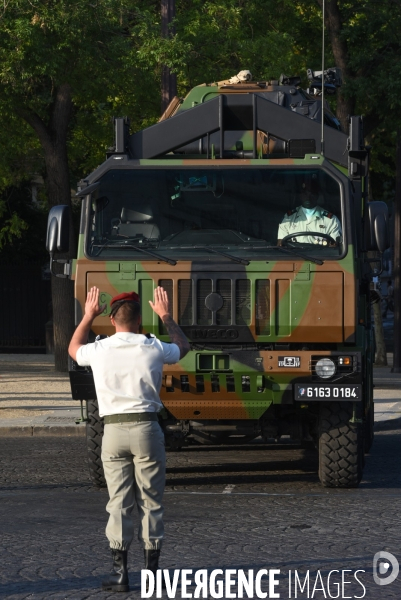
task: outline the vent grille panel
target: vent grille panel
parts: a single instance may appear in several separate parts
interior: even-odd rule
[[[205,303],[205,299],[212,291],[212,279],[203,279],[197,281],[197,325],[212,325],[212,312],[206,307]]]
[[[256,280],[256,333],[260,335],[270,335],[270,280]]]
[[[249,325],[251,321],[251,284],[250,280],[242,279],[236,280],[236,325]]]
[[[180,325],[193,325],[193,280],[178,280],[178,321]]]
[[[267,278],[254,281],[245,278],[219,279],[213,277],[198,279],[195,274],[191,279],[180,279],[174,283],[172,279],[160,279],[157,283],[166,290],[171,307],[175,304],[175,312],[179,325],[187,327],[194,326],[204,326],[229,327],[233,325],[249,327],[255,318],[255,334],[260,335],[270,335],[271,331],[270,322],[271,307],[270,302],[270,282]],[[167,330],[159,318],[159,330],[161,335],[167,335]],[[211,293],[212,297],[207,301],[212,310],[206,306],[206,300]],[[222,299],[222,306],[217,309],[221,302],[216,296],[217,293]]]
[[[226,280],[220,279],[222,280],[217,280],[216,291],[223,299],[223,307],[216,312],[216,325],[231,325],[231,280],[227,279]]]

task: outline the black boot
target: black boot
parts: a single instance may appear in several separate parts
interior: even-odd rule
[[[129,585],[127,565],[127,550],[123,550],[111,549],[113,564],[113,568],[109,577],[102,582],[102,586],[103,590],[121,592],[125,592],[129,591]]]
[[[156,572],[159,568],[158,562],[159,562],[160,553],[160,549],[151,549],[149,550],[145,549],[144,551],[145,565],[145,569],[151,570],[155,575],[157,573]]]
[[[145,569],[152,571],[156,578],[156,572],[159,568],[159,563],[158,565],[160,554],[160,549],[152,549],[148,550],[144,549]],[[165,584],[162,580],[162,589],[165,589]],[[147,582],[146,590],[147,592],[149,588],[149,584]]]

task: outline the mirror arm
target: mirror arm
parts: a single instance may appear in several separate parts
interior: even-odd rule
[[[60,278],[66,278],[70,277],[66,274],[58,274],[53,271],[53,263],[55,262],[61,264],[65,264],[69,263],[69,259],[53,259],[53,254],[51,251],[50,256],[50,271],[53,276]]]
[[[369,258],[365,257],[365,262],[369,263],[380,262],[380,270],[374,272],[373,276],[378,276],[382,274],[383,270],[383,253],[380,253],[380,257],[376,258]]]

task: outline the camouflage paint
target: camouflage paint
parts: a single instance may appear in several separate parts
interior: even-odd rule
[[[219,82],[208,84],[202,84],[191,89],[174,114],[187,110],[194,107],[199,104],[202,104],[216,97],[220,94],[230,94],[257,93],[270,92],[276,89],[277,86],[267,85],[265,87],[261,87],[255,84],[246,83],[245,85],[237,84],[231,85],[227,79]]]
[[[356,280],[358,266],[353,247],[348,240],[348,254],[341,260],[327,260],[322,266],[287,256],[285,260],[252,260],[248,266],[240,266],[226,270],[222,263],[210,261],[210,272],[218,273],[220,278],[242,278],[251,281],[251,317],[247,328],[248,341],[261,344],[281,343],[330,345],[331,349],[309,350],[286,350],[244,349],[240,351],[224,350],[193,350],[177,365],[165,365],[161,395],[164,406],[175,418],[183,420],[259,419],[271,405],[293,405],[293,383],[312,381],[312,357],[329,356],[337,351],[346,354],[366,353],[366,330],[357,323],[358,298]],[[159,331],[159,321],[149,305],[154,289],[163,278],[171,280],[176,291],[179,279],[189,279],[198,273],[197,261],[179,260],[175,266],[153,260],[140,261],[135,259],[102,261],[86,259],[84,253],[84,234],[79,234],[78,257],[73,266],[76,299],[83,310],[87,289],[94,285],[101,289],[101,302],[108,303],[105,313],[94,320],[93,329],[95,334],[111,335],[114,331],[109,320],[110,300],[114,295],[127,291],[136,291],[141,297],[143,331],[153,333],[166,341],[170,339]],[[256,166],[323,167],[326,159],[316,153],[300,158],[216,159],[187,155],[183,159],[170,154],[156,159],[129,160],[132,167],[196,167],[205,166],[238,168]],[[277,86],[237,85],[231,86],[227,80],[209,85],[203,84],[192,89],[177,109],[176,114],[213,99],[220,94],[267,92],[277,90]],[[265,292],[264,301],[269,308],[269,318],[263,323],[256,313],[256,284],[257,280],[270,281],[269,293]],[[229,369],[208,371],[199,368],[199,355],[206,356],[229,355]],[[253,132],[238,131],[238,140],[242,142],[244,151],[253,149]],[[279,358],[282,354],[300,358],[300,367],[279,367]],[[174,319],[178,321],[177,292],[171,305]],[[199,391],[196,380],[203,376],[203,391]],[[343,174],[347,175],[346,169],[333,165]],[[261,147],[262,139],[258,134],[258,152]],[[217,376],[219,381],[218,390],[213,379]],[[96,181],[96,172],[91,175],[91,182]],[[249,385],[244,385],[243,378],[248,378]],[[202,268],[202,274],[207,278],[208,274]]]
[[[251,281],[252,299],[251,319],[248,328],[252,341],[263,342],[335,343],[340,350],[345,341],[356,340],[356,299],[355,282],[352,270],[353,251],[351,246],[346,258],[339,261],[327,261],[321,266],[305,261],[252,261],[248,267],[237,267],[229,272],[221,271],[221,277],[233,278],[239,275]],[[165,366],[161,398],[166,409],[177,419],[259,419],[272,404],[286,404],[291,402],[292,383],[311,379],[311,356],[329,356],[331,351],[284,351],[244,350],[236,353],[226,349],[210,351],[193,350],[177,365]],[[154,289],[162,279],[173,280],[173,289],[177,291],[178,281],[191,278],[197,271],[196,261],[179,261],[175,267],[156,261],[95,261],[80,257],[76,262],[75,277],[76,297],[83,309],[87,290],[95,284],[101,290],[101,302],[107,303],[106,312],[94,320],[93,328],[94,334],[111,335],[114,331],[109,321],[110,301],[115,294],[133,290],[141,296],[143,333],[151,332],[168,342],[168,336],[160,335],[158,318],[148,305]],[[254,294],[256,280],[270,280],[270,334],[257,334],[255,307],[256,301]],[[211,355],[226,354],[230,357],[229,372],[205,372],[198,369],[198,354]],[[278,366],[278,357],[284,354],[300,357],[300,368],[284,368]],[[181,376],[188,376],[189,391],[182,391]],[[196,378],[203,375],[204,391],[197,391]],[[173,317],[178,320],[177,292],[172,307]],[[217,374],[219,381],[219,391],[213,391],[212,378]],[[242,380],[244,376],[249,377],[249,391],[243,389]],[[231,385],[236,391],[227,391],[227,377],[231,377]],[[201,274],[207,278],[207,272]],[[353,346],[353,352],[359,348]]]
[[[240,159],[200,158],[189,158],[181,159],[166,157],[160,160],[150,159],[142,159],[135,161],[137,165],[142,166],[156,167],[165,166],[171,167],[178,166],[185,166],[189,167],[198,166],[227,166],[232,167],[255,166],[262,167],[267,165],[272,166],[292,166],[307,167],[311,166],[316,167],[322,165],[325,159],[317,155],[306,155],[305,159],[287,158],[272,158]]]

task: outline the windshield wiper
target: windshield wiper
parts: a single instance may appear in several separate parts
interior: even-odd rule
[[[214,248],[210,246],[196,245],[192,245],[190,246],[178,246],[175,248],[184,249],[203,249],[218,254],[234,261],[240,264],[246,265],[246,266],[250,264],[249,261],[232,255],[222,251]]]
[[[281,246],[257,246],[253,245],[251,246],[246,246],[246,248],[259,249],[267,249],[276,250],[294,255],[319,265],[323,265],[324,261],[323,260],[306,255],[292,248]]]
[[[160,254],[154,252],[146,248],[132,244],[112,244],[106,243],[102,245],[91,244],[92,249],[96,247],[100,249],[94,256],[98,257],[104,248],[119,248],[117,249],[127,248],[134,249],[154,257],[171,265],[175,266],[177,263],[177,261],[167,258]]]

